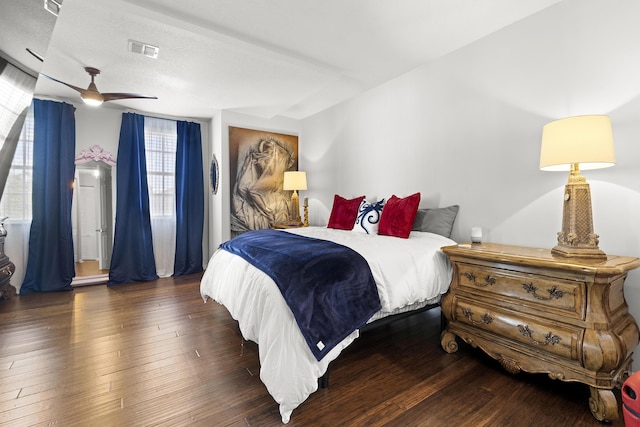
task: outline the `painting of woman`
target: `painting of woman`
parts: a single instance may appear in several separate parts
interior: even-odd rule
[[[231,238],[250,230],[270,228],[275,224],[288,221],[288,208],[290,201],[290,192],[282,191],[284,172],[297,169],[297,136],[270,133],[230,127],[230,155],[232,166],[235,159],[235,170],[231,176],[236,178],[232,184],[231,209]]]

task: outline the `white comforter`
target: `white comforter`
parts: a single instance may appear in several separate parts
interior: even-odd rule
[[[354,332],[333,349],[319,362],[314,357],[303,337],[290,310],[273,280],[240,257],[219,249],[211,258],[201,282],[201,294],[205,302],[209,297],[226,307],[233,318],[237,320],[243,337],[258,344],[260,364],[260,377],[271,395],[279,405],[283,424],[287,423],[293,410],[318,388],[317,379],[323,375],[331,361],[358,336],[358,330]],[[318,227],[308,227],[286,230],[293,233],[333,241],[351,248],[360,253],[368,262],[376,282],[382,305],[382,312],[390,312],[421,301],[430,301],[446,292],[452,278],[452,268],[446,257],[439,249],[443,246],[456,244],[452,240],[432,233],[412,232],[409,239],[405,239]]]

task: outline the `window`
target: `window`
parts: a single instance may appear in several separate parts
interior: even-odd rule
[[[0,218],[9,217],[9,221],[31,221],[32,215],[32,193],[33,169],[34,120],[33,109],[32,106],[29,110],[22,129],[16,151],[13,159],[0,205]]]
[[[147,178],[149,190],[150,212],[151,217],[170,217],[175,216],[175,165],[177,142],[177,126],[176,121],[149,117],[145,117],[145,143],[147,174]]]

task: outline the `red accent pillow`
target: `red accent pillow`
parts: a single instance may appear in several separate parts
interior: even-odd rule
[[[420,201],[420,194],[419,192],[404,198],[399,198],[394,195],[389,198],[384,207],[379,224],[378,234],[404,238],[408,238],[412,229],[413,223],[415,219]]]
[[[346,230],[352,230],[354,226],[361,201],[366,197],[363,196],[348,200],[336,194],[334,196],[334,200],[332,209],[327,227],[330,228]]]

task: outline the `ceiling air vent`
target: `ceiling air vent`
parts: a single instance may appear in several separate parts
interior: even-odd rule
[[[47,11],[51,13],[57,17],[60,11],[62,4],[62,0],[44,0],[44,7]]]
[[[151,58],[156,59],[158,55],[159,49],[158,47],[144,43],[132,40],[128,40],[128,45],[129,51],[135,53],[144,55]]]

